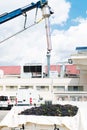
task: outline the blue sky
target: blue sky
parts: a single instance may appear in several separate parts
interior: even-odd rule
[[[71,8],[69,14],[69,20],[67,21],[67,25],[68,27],[68,22],[70,22],[70,26],[75,23],[72,22],[72,20],[78,18],[76,17],[81,17],[86,18],[87,16],[87,1],[85,0],[81,1],[83,0],[66,0],[70,2],[71,2]]]
[[[87,1],[85,0],[66,0],[70,2],[71,2],[71,7],[69,15],[71,16],[69,17],[74,19],[79,16],[80,17],[87,17],[86,10],[87,12]]]
[[[48,0],[48,3],[54,12],[54,13],[50,18],[51,39],[52,48],[51,55],[51,63],[54,64],[61,61],[67,61],[74,52],[75,54],[75,48],[79,46],[87,46],[87,0],[81,1],[83,0]],[[47,54],[47,42],[46,35],[45,24],[44,20],[38,24],[20,34],[19,34],[12,38],[0,44],[0,65],[19,65],[27,63],[46,63],[47,61],[46,52]],[[1,41],[10,36],[23,29],[24,23],[24,16],[20,16],[12,20],[0,25],[0,41]],[[0,0],[0,14],[7,12],[13,11],[15,9],[26,6],[32,2],[37,2],[37,0],[31,1],[33,0],[17,0],[19,1],[12,0],[8,0],[8,2],[5,1],[7,0]],[[28,19],[27,17],[27,22],[26,26],[32,25],[34,23],[35,17],[35,10],[32,10],[27,13]],[[37,16],[37,20],[39,20],[42,18],[42,14],[41,10],[39,10]]]
[[[65,1],[70,2],[71,6],[70,10],[69,11],[69,17],[65,23],[65,24],[61,26],[56,24],[52,26],[52,29],[56,28],[60,30],[64,29],[65,30],[69,29],[70,26],[75,26],[79,24],[79,21],[72,21],[75,20],[77,18],[87,18],[87,0],[81,1],[83,0],[67,0]]]

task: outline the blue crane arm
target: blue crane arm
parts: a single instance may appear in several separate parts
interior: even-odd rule
[[[22,15],[23,13],[27,13],[26,12],[35,8],[41,8],[48,3],[47,0],[41,0],[35,3],[32,3],[28,5],[21,8],[15,10],[11,12],[2,14],[1,16],[0,14],[0,24],[1,24],[16,17]]]

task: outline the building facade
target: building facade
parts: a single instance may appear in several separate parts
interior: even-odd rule
[[[86,101],[87,99],[87,84],[86,80],[84,83],[83,79],[81,79],[80,75],[80,71],[77,69],[76,69],[75,65],[71,64],[73,65],[66,64],[68,65],[64,65],[64,69],[65,67],[63,74],[65,74],[61,76],[61,71],[62,73],[61,67],[62,69],[61,65],[52,65],[50,69],[53,72],[58,71],[57,76],[51,76],[50,78],[44,77],[38,78],[38,76],[33,78],[29,77],[27,72],[27,78],[26,76],[22,76],[21,78],[21,70],[23,70],[24,69],[20,67],[22,66],[0,66],[1,73],[0,84],[0,95],[10,95],[10,96],[13,101],[16,97],[17,92],[19,88],[24,88],[26,89],[31,88],[38,91],[39,94],[41,98],[42,98],[46,101],[51,101],[55,103],[58,101],[78,101]],[[46,74],[46,71],[45,72]]]

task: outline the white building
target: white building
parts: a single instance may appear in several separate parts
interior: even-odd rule
[[[76,50],[77,52],[71,56],[71,58],[73,62],[73,64],[75,64],[80,71],[80,73],[79,84],[82,85],[84,84],[84,91],[87,91],[87,47],[77,47]]]
[[[80,101],[87,100],[87,52],[87,48],[77,48],[76,50],[77,52],[71,56],[71,58],[73,62],[80,70],[80,74],[79,76],[71,77],[73,76],[68,76],[60,77],[62,76],[54,77],[56,76],[50,78],[44,77],[46,78],[40,77],[42,78],[31,78],[25,77],[20,75],[21,69],[19,66],[16,66],[16,70],[15,68],[14,70],[15,66],[11,67],[9,67],[9,69],[11,72],[11,74],[6,73],[6,67],[5,70],[4,68],[5,72],[1,73],[0,84],[0,95],[10,95],[12,99],[13,98],[17,96],[16,95],[18,88],[22,87],[35,89],[36,90],[38,91],[41,97],[43,97],[44,100],[51,101],[55,102],[59,100],[72,100],[76,101],[76,100]],[[15,73],[15,69],[16,71],[16,76]],[[0,68],[1,70],[1,66]],[[67,70],[66,71],[67,73]]]

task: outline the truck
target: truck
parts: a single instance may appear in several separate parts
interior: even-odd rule
[[[34,90],[29,88],[30,89],[23,88],[19,88],[17,92],[17,94],[16,99],[17,97],[16,101],[16,105],[19,106],[24,106],[37,105],[43,104],[44,102],[43,98],[41,98],[38,92],[36,91],[38,90]]]

